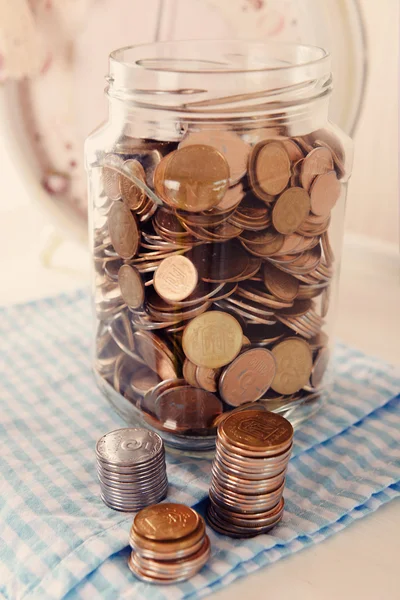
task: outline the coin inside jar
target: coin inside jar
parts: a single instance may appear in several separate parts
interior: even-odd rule
[[[294,233],[307,217],[311,207],[309,194],[303,188],[297,187],[292,187],[287,190],[279,197],[274,206],[272,213],[272,221],[274,226],[277,231],[283,234],[290,234]]]
[[[242,344],[243,333],[239,322],[231,315],[225,312],[219,311],[214,311],[210,312],[206,312],[189,322],[184,331],[182,340],[182,344],[185,354],[189,360],[198,366],[211,368],[215,369],[224,366],[233,360],[240,351]]]
[[[189,386],[181,386],[183,387],[172,388],[165,391],[158,397],[155,403],[155,412],[156,416],[163,425],[169,429],[178,431],[199,430],[205,430],[212,428],[214,420],[222,411],[222,402],[212,393],[202,389]]]
[[[189,258],[181,255],[176,255],[164,259],[160,264],[155,273],[153,285],[157,293],[167,302],[181,301],[190,296],[196,287],[198,279],[197,270]]]
[[[287,186],[290,176],[290,160],[284,146],[279,142],[271,140],[259,142],[253,149],[250,159],[251,168],[255,174],[254,180],[252,181],[255,194],[260,196],[263,199],[267,195],[274,196],[282,192]]]
[[[143,281],[138,271],[132,266],[125,264],[119,268],[118,275],[118,281],[122,297],[128,306],[132,308],[139,308],[143,304],[145,296]]]
[[[312,355],[310,347],[306,341],[299,338],[287,338],[276,345],[272,350],[274,356],[276,361],[276,373],[271,386],[274,391],[285,395],[292,394],[302,388],[309,380],[312,368]]]
[[[112,244],[116,252],[121,258],[130,259],[136,254],[139,243],[139,231],[136,221],[129,208],[121,202],[115,202],[112,206],[108,218],[108,224],[109,232]]]
[[[238,406],[243,403],[255,401],[262,397],[270,386],[275,374],[275,360],[271,352],[263,348],[256,348],[245,351],[239,355],[229,366],[224,369],[219,381],[219,391],[221,396],[225,402],[232,406]]]
[[[229,131],[217,129],[208,129],[197,132],[191,132],[179,143],[179,148],[195,144],[211,146],[217,149],[220,153],[224,155],[229,166],[230,172],[230,181],[231,185],[238,182],[242,178],[246,172],[247,161],[250,148],[249,144],[242,140],[236,133]]]
[[[314,215],[323,216],[329,215],[330,212],[335,205],[340,196],[341,190],[341,185],[334,170],[320,175],[315,178],[311,185],[310,191],[311,209]]]
[[[295,299],[299,290],[299,280],[289,274],[284,272],[273,265],[271,263],[265,262],[263,268],[263,278],[266,286],[274,296],[284,301],[289,302]]]
[[[201,145],[192,145],[180,149],[174,152],[172,157],[166,157],[159,164],[155,173],[155,180],[162,179],[158,187],[162,187],[162,199],[172,207],[191,212],[199,212],[210,209],[219,204],[222,200],[229,184],[229,166],[223,155],[217,150],[211,146]],[[166,164],[162,165],[166,159]]]

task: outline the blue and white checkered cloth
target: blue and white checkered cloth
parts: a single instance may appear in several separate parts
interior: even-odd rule
[[[85,291],[1,310],[0,338],[2,342],[0,417],[0,597],[9,600],[104,599],[127,598],[160,600],[202,597],[242,576],[312,544],[319,542],[400,494],[399,431],[400,427],[400,375],[394,368],[341,345],[336,349],[336,385],[329,405],[295,435],[294,456],[290,463],[285,491],[286,509],[282,523],[269,534],[249,540],[232,540],[211,531],[212,556],[207,566],[190,581],[179,585],[159,588],[138,582],[127,568],[128,534],[133,517],[109,510],[100,500],[95,465],[94,444],[103,433],[124,425],[97,390],[90,370],[89,347],[91,330],[89,302]],[[210,467],[209,461],[168,457],[169,499],[203,507],[201,501],[207,496]]]

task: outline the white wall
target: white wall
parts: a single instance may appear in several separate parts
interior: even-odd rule
[[[397,244],[399,238],[398,149],[398,115],[399,111],[398,98],[399,68],[399,0],[360,0],[366,22],[369,50],[369,80],[362,114],[355,137],[356,146],[354,167],[349,192],[347,209],[346,230],[378,238],[385,241]]]

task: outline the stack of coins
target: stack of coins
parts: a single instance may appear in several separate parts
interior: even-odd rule
[[[165,453],[163,441],[157,433],[139,428],[123,428],[105,434],[96,444],[97,471],[101,490],[101,497],[104,503],[111,508],[120,511],[133,512],[156,502],[160,502],[167,495],[168,483],[166,474]]]
[[[319,130],[300,137],[289,137],[289,131],[275,127],[234,132],[215,128],[188,129],[176,143],[122,137],[109,152],[103,154],[93,172],[94,238],[93,258],[96,275],[95,309],[98,322],[96,370],[104,390],[107,384],[132,404],[125,403],[134,418],[140,417],[157,430],[170,433],[165,438],[215,435],[215,423],[221,414],[248,402],[261,402],[271,411],[296,410],[319,400],[329,360],[328,337],[323,331],[329,307],[330,288],[334,270],[334,256],[330,242],[331,214],[339,198],[344,196],[345,156],[340,141],[331,131]]]
[[[281,416],[267,411],[245,410],[233,413],[221,422],[218,428],[216,454],[213,464],[207,516],[209,524],[217,531],[231,537],[251,537],[268,531],[281,520],[284,508],[283,492],[285,480],[285,474],[292,448],[293,429],[290,423]]]
[[[144,508],[135,517],[130,534],[130,544],[133,549],[128,563],[131,570],[139,579],[148,582],[160,584],[168,584],[186,580],[196,574],[206,563],[210,555],[210,544],[209,539],[205,532],[205,524],[201,516],[192,509],[182,504],[165,503]]]

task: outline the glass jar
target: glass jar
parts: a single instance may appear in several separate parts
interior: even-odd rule
[[[169,447],[194,453],[213,450],[216,427],[229,411],[252,407],[280,412],[297,425],[314,413],[329,396],[332,379],[332,333],[343,230],[345,200],[352,159],[352,141],[327,119],[331,87],[330,58],[322,49],[308,46],[236,41],[162,42],[120,49],[111,54],[108,81],[109,119],[87,139],[85,151],[89,185],[89,224],[93,256],[94,370],[99,387],[128,423],[149,427],[160,433]]]

